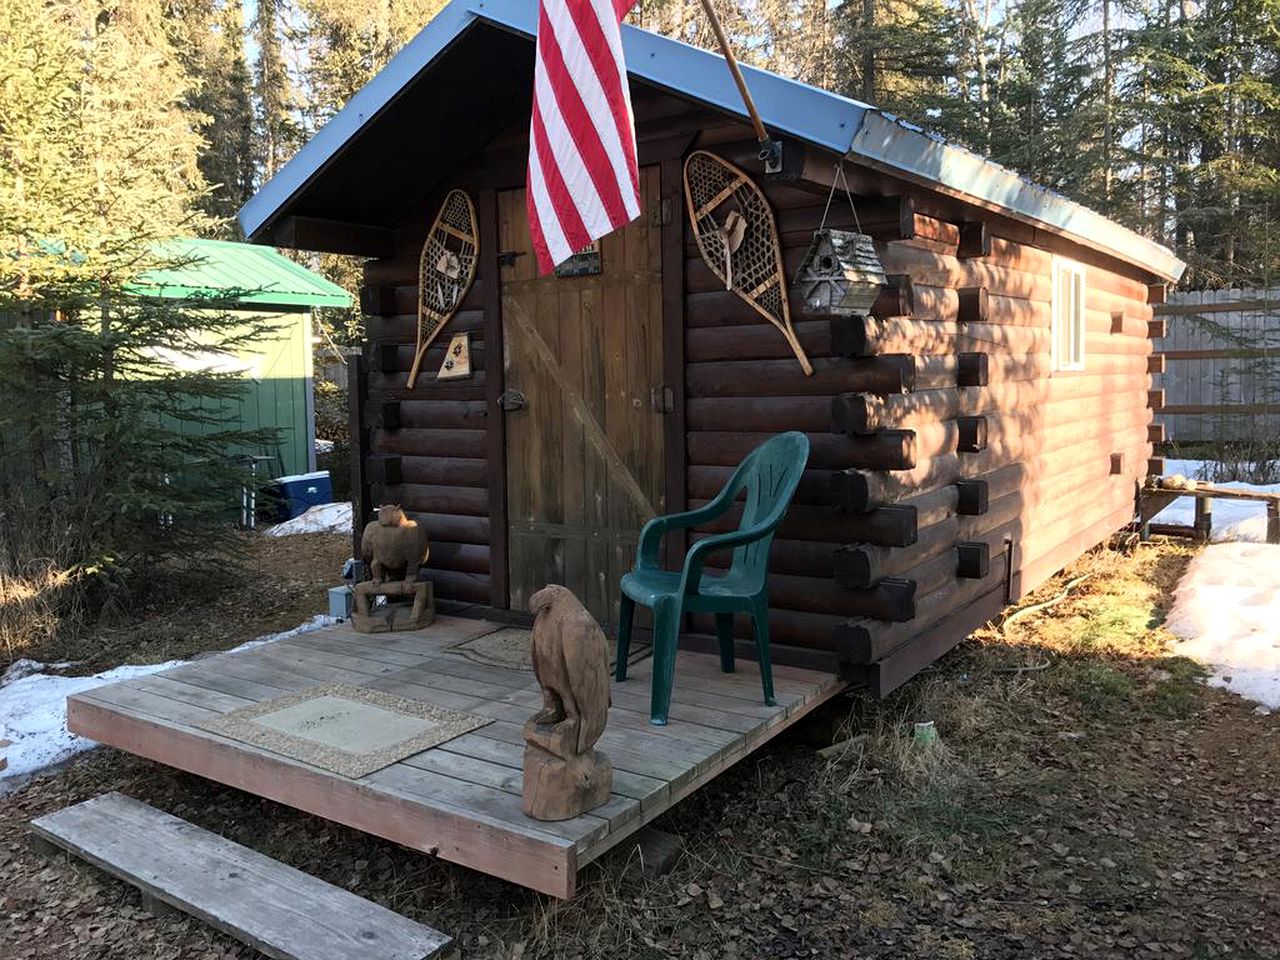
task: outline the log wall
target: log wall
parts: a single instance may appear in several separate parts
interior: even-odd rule
[[[684,223],[664,233],[665,353],[674,363],[675,408],[667,444],[669,510],[708,501],[747,452],[770,434],[797,428],[811,436],[811,461],[771,553],[771,630],[775,660],[842,670],[886,694],[1001,609],[1128,521],[1151,453],[1148,367],[1151,275],[1023,224],[868,170],[848,167],[862,226],[873,235],[890,280],[868,318],[838,318],[795,311],[796,330],[816,370],[806,378],[780,335],[710,273]],[[433,374],[451,332],[472,331],[473,379],[441,383],[426,375],[412,392],[403,388],[414,337],[416,253],[437,198],[417,204],[397,237],[397,255],[366,267],[367,384],[356,399],[366,455],[355,460],[359,517],[383,498],[398,499],[432,531],[431,577],[442,601],[500,609],[507,605],[503,418],[497,413],[502,349],[494,190],[523,184],[524,135],[518,130],[495,142],[449,185],[469,188],[480,214],[482,260],[475,286],[422,367]],[[708,147],[753,171],[755,148],[749,129],[652,91],[636,98],[641,163],[664,162],[663,195],[679,199],[669,182],[688,150]],[[1049,364],[1052,254],[1082,261],[1087,267],[1087,359],[1084,371],[1053,373]],[[821,218],[832,158],[808,155],[799,176],[763,185],[777,216],[788,274],[793,275]],[[713,624],[695,616],[685,641],[696,648],[712,645]],[[828,224],[852,227],[852,217],[839,201]],[[747,624],[739,623],[742,651],[750,656]]]

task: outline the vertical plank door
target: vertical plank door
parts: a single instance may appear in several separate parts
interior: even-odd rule
[[[576,277],[538,276],[530,238],[523,189],[499,194],[499,227],[503,256],[502,277],[510,596],[512,609],[526,609],[530,595],[547,583],[560,583],[572,589],[602,624],[616,624],[619,578],[632,566],[639,528],[649,518],[664,511],[663,406],[659,168],[641,169],[642,214],[636,221],[600,240],[601,273]]]

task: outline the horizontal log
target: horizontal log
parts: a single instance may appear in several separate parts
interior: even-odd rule
[[[869,311],[873,317],[882,318],[903,316],[908,317],[912,315],[915,309],[914,282],[909,274],[888,274]]]
[[[365,342],[415,344],[417,339],[418,319],[415,311],[404,314],[393,314],[382,316],[366,316]],[[487,316],[481,308],[456,312],[438,336],[445,338],[445,342],[455,333],[469,332],[472,345],[478,345],[483,342]]]
[[[685,412],[686,426],[690,433],[705,431],[739,431],[759,433],[774,433],[793,428],[809,433],[829,432],[833,426],[831,401],[823,396],[800,397],[771,397],[743,396],[739,397],[697,397],[687,400]]]
[[[1048,353],[1052,343],[1049,328],[1021,327],[987,323],[972,323],[961,326],[954,322],[906,318],[881,319],[852,317],[842,318],[844,327],[839,344],[834,331],[837,321],[833,319],[832,352],[844,356],[863,356],[898,353],[935,354],[1025,354]]]
[[[883,698],[911,679],[926,667],[938,660],[984,623],[995,618],[1005,606],[1005,592],[1003,583],[995,583],[992,577],[986,581],[968,581],[972,582],[994,583],[985,594],[967,598],[965,603],[932,626],[916,634],[910,643],[905,644],[874,664],[861,670],[849,670],[848,675],[851,682],[864,682],[874,697]]]
[[[910,469],[915,463],[915,435],[909,431],[884,431],[865,437],[857,437],[831,433],[808,434],[810,444],[809,465],[816,469],[841,469],[852,467],[867,469]],[[687,435],[687,463],[710,466],[735,466],[773,434],[734,432],[692,432]]]
[[[987,450],[977,454],[951,455],[921,460],[913,471],[866,473],[866,495],[875,504],[894,503],[925,490],[932,490],[960,479],[982,476],[1008,464],[1025,461],[1029,472],[1042,475],[1078,464],[1091,457],[1108,452],[1116,446],[1117,439],[1129,438],[1125,443],[1139,443],[1135,448],[1139,454],[1146,450],[1145,429],[1151,415],[1147,411],[1144,417],[1140,412],[1129,426],[1122,428],[1114,424],[1093,425],[1086,421],[1073,429],[1072,425],[1059,429],[1057,437],[1037,432],[989,446]]]
[[[990,258],[961,260],[952,255],[941,254],[906,243],[876,245],[886,273],[909,274],[917,284],[955,289],[966,287],[984,287],[992,294],[1049,302],[1052,294],[1051,279],[1047,273],[1035,273],[1003,266]]]
[[[728,327],[703,327],[687,329],[685,337],[685,356],[688,363],[722,361],[769,360],[794,359],[794,354],[783,333],[765,320],[759,318],[759,323]],[[831,355],[829,325],[826,320],[796,320],[793,325],[800,342],[810,360]]]
[[[374,417],[369,426],[386,430],[394,430],[404,428],[423,428],[434,429],[457,428],[484,430],[487,425],[487,404],[482,400],[384,400],[374,406]]]
[[[925,423],[954,419],[960,416],[999,413],[1003,410],[1033,410],[1041,412],[1056,408],[1066,411],[1065,419],[1085,419],[1101,409],[1114,409],[1127,393],[1133,406],[1145,405],[1145,397],[1136,389],[1133,376],[1121,374],[1105,376],[1075,376],[1055,377],[1044,381],[999,383],[980,389],[952,389],[918,390],[908,394],[883,396],[875,407],[875,419],[868,422],[868,429],[917,429]]]
[[[829,578],[797,577],[771,573],[768,582],[769,602],[772,608],[787,609],[838,616],[858,615],[884,621],[903,622],[912,619],[915,614],[914,600],[916,589],[914,582],[903,579],[885,579],[866,589],[852,590],[842,587]]]
[[[832,579],[837,544],[775,538],[771,546],[769,557],[769,575],[779,574],[805,578]],[[731,562],[732,556],[723,551],[708,556],[706,566],[717,569],[727,569]],[[694,532],[689,539],[694,543],[710,534]]]
[[[687,471],[687,496],[692,499],[709,500],[719,493],[736,468],[736,464],[719,466],[690,465]],[[831,470],[810,468],[804,471],[793,499],[793,503],[822,506],[830,506],[830,484]]]
[[[367,345],[366,352],[370,358],[370,371],[388,375],[402,374],[404,379],[412,367],[416,350],[415,343],[411,341],[401,343],[382,341]],[[449,338],[443,334],[427,349],[421,367],[425,375],[419,379],[434,381],[436,372],[445,358]],[[485,352],[483,343],[473,343],[470,352],[473,371],[483,369]]]
[[[1000,505],[996,512],[980,517],[948,518],[933,526],[921,528],[917,543],[908,549],[862,544],[843,545],[835,552],[833,577],[850,588],[867,587],[886,577],[903,577],[917,580],[919,596],[954,575],[954,568],[950,565],[954,544],[963,541],[985,541],[992,547],[993,556],[1002,551],[1005,540],[1019,535],[1021,504],[1014,498]],[[946,566],[947,575],[941,577],[939,564]]]
[[[471,604],[487,604],[492,600],[489,575],[482,574],[427,568],[422,572],[422,578],[433,583],[436,599],[459,601]]]
[[[1164,374],[1166,367],[1165,363],[1166,359],[1164,355],[1153,355],[1147,357],[1147,372],[1150,374]]]
[[[367,397],[370,405],[392,400],[434,400],[485,401],[485,376],[483,370],[475,371],[470,379],[441,381],[429,376],[420,376],[412,390],[406,386],[407,371],[388,374],[375,371],[369,371]]]
[[[839,515],[830,507],[792,504],[778,528],[778,536],[788,539],[833,543],[861,542],[887,546],[907,547],[915,542],[917,525],[916,512],[913,507],[897,505],[882,507],[861,515]],[[716,521],[699,528],[707,532],[729,532],[738,528],[741,518],[741,507],[736,505]],[[703,505],[704,501],[691,499],[690,508]]]
[[[846,618],[835,615],[771,607],[768,616],[771,647],[774,643],[792,646],[806,650],[833,651],[833,636],[836,625]],[[713,614],[692,614],[689,619],[690,632],[714,636],[716,628]],[[749,617],[736,616],[734,622],[734,636],[748,642],[754,638]]]
[[[908,356],[887,356],[854,360],[817,358],[813,361],[814,375],[806,376],[795,360],[777,360],[699,363],[688,364],[686,370],[686,394],[690,397],[765,396],[830,396],[839,392],[856,391],[884,394],[907,392],[914,387],[915,359]]]
[[[1152,339],[1162,338],[1167,336],[1167,321],[1163,318],[1156,318],[1147,322],[1147,336]]]
[[[868,620],[853,620],[841,625],[836,632],[836,641],[842,662],[856,664],[870,664],[880,660],[975,598],[986,594],[1001,585],[1004,565],[1000,556],[992,559],[987,577],[979,579],[955,579],[930,593],[917,598],[917,617],[911,622],[889,626]]]
[[[448,514],[426,513],[406,509],[406,514],[426,528],[430,540],[489,546],[489,516],[464,516]]]
[[[468,573],[490,574],[490,551],[488,545],[457,543],[431,540],[430,553],[427,567],[430,569]]]
[[[1148,425],[1148,441],[1152,443],[1164,443],[1166,440],[1166,428],[1164,423],[1153,423]]]
[[[401,482],[405,483],[446,486],[482,487],[487,486],[489,466],[487,460],[445,457],[423,457],[408,455],[396,455],[399,460],[400,481],[386,480],[387,483]],[[371,483],[377,481],[371,475]]]
[[[489,516],[489,495],[488,490],[477,488],[404,483],[387,491],[396,495],[395,501],[403,506],[406,511],[431,514],[449,514],[463,516]]]
[[[428,456],[434,453],[444,454],[459,458],[483,459],[487,454],[487,431],[480,429],[434,429],[402,427],[393,431],[374,430],[371,437],[371,450],[381,453],[398,453],[404,455]]]

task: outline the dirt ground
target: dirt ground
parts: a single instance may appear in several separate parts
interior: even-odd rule
[[[220,960],[258,955],[195,921],[146,914],[132,889],[78,863],[47,860],[29,850],[23,834],[30,818],[107,790],[121,790],[455,935],[462,958],[749,958],[1280,957],[1280,718],[1203,683],[1195,665],[1170,655],[1171,638],[1160,628],[1169,591],[1191,555],[1187,547],[1157,543],[1131,555],[1096,553],[1027,600],[1032,610],[982,632],[882,704],[852,693],[715,780],[654,823],[684,840],[687,851],[669,874],[649,879],[619,855],[586,869],[578,898],[565,904],[217,785],[104,749],[0,801],[0,958]],[[910,736],[916,721],[934,720],[940,740],[924,747]],[[280,607],[291,622],[254,621],[259,632],[288,626],[314,610]]]
[[[245,533],[239,556],[226,558],[219,567],[168,572],[139,605],[125,609],[110,608],[100,622],[69,637],[65,631],[47,634],[33,633],[33,641],[15,649],[0,648],[0,672],[13,660],[24,657],[47,663],[67,661],[73,665],[66,672],[75,675],[94,673],[124,663],[155,663],[228,648],[263,635],[293,627],[317,613],[327,611],[325,589],[341,583],[342,563],[352,554],[350,537],[318,534],[274,538],[258,533]]]

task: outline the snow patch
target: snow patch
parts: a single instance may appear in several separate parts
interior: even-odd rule
[[[1211,684],[1234,691],[1271,709],[1280,709],[1280,545],[1246,542],[1211,544],[1190,563],[1175,592],[1175,601],[1165,624],[1181,640],[1174,652],[1205,664],[1212,672]]]
[[[183,665],[189,661],[173,661],[157,664],[120,666],[92,676],[66,677],[44,673],[46,666],[30,660],[20,660],[11,666],[0,679],[0,740],[11,740],[12,745],[0,749],[0,754],[8,760],[8,767],[0,772],[0,780],[26,776],[63,762],[97,745],[94,741],[71,734],[66,724],[66,697],[106,684],[154,674]],[[229,652],[241,651],[323,628],[337,622],[330,616],[321,614],[292,629],[251,640]]]
[[[324,533],[349,534],[352,529],[352,505],[348,502],[323,504],[311,507],[302,514],[289,520],[268,528],[265,533],[270,536],[279,537],[300,534]]]
[[[1266,508],[1264,502],[1215,499],[1213,503],[1213,519],[1211,537],[1212,542],[1243,541],[1266,543]],[[1194,523],[1195,497],[1181,497],[1160,512],[1157,518],[1161,522],[1190,526]],[[1198,460],[1165,460],[1164,476],[1179,474],[1195,480],[1206,476],[1207,462]],[[1259,485],[1233,481],[1216,484],[1221,487],[1262,492],[1280,492],[1280,484]]]

